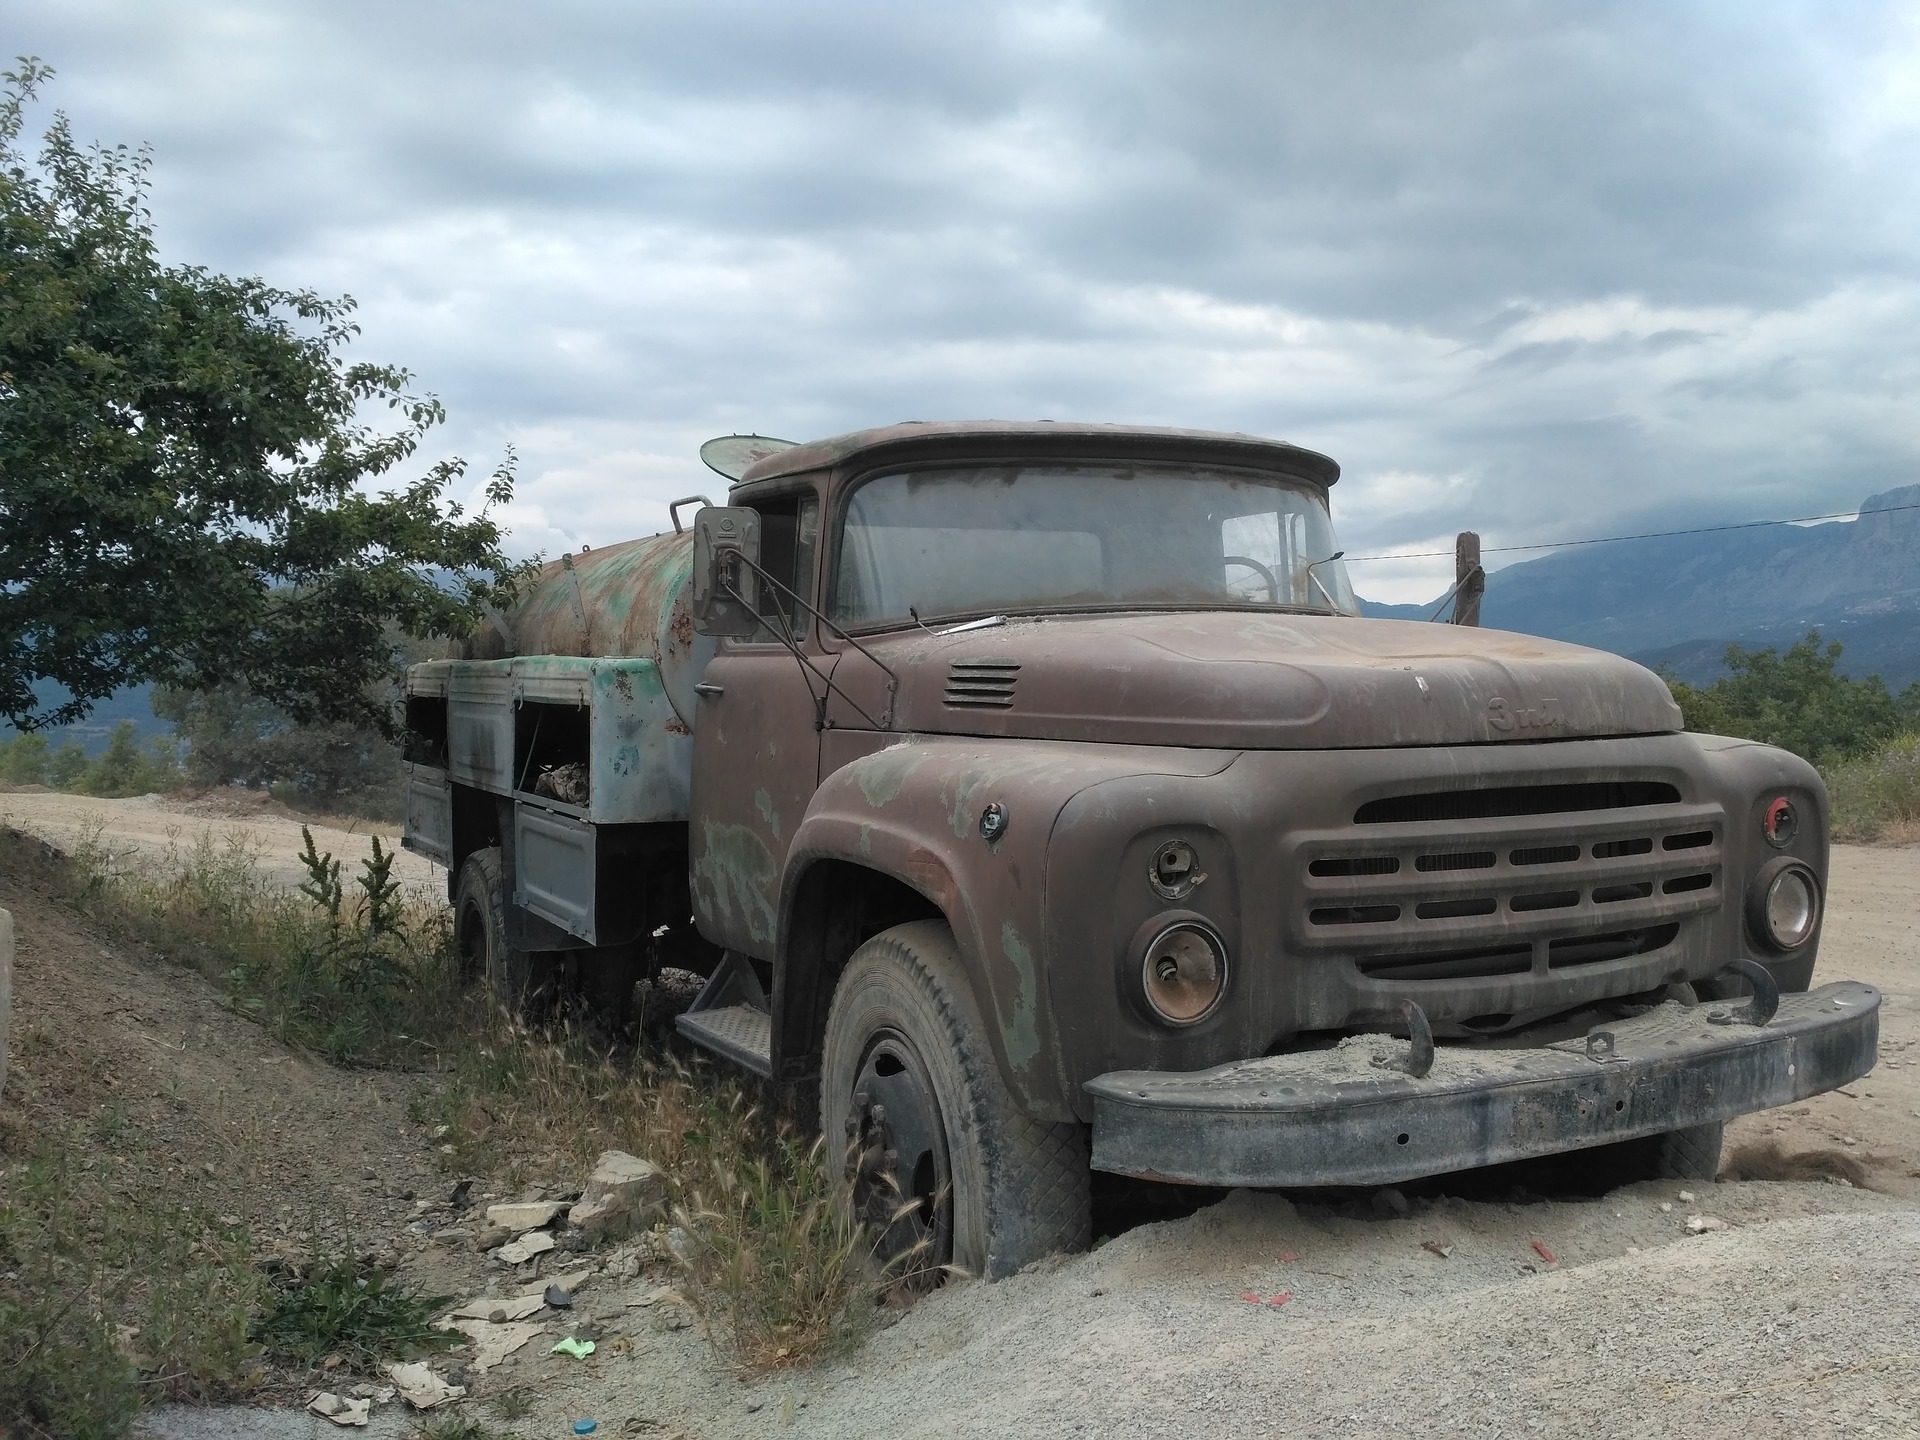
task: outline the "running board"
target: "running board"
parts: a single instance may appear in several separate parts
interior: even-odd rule
[[[693,1042],[765,1078],[771,1078],[771,1020],[768,1001],[749,960],[735,952],[728,951],[689,1009],[676,1017],[676,1029]]]

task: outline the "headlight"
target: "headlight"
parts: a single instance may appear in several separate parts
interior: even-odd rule
[[[1799,949],[1812,938],[1820,918],[1819,884],[1811,870],[1798,862],[1781,858],[1761,868],[1749,893],[1749,925],[1756,939],[1773,950],[1784,952]]]
[[[1205,1019],[1214,1010],[1223,996],[1227,977],[1227,956],[1223,942],[1211,928],[1196,919],[1172,919],[1164,916],[1142,928],[1145,942],[1141,950],[1141,986],[1148,1005],[1156,1017],[1168,1025],[1187,1026]]]

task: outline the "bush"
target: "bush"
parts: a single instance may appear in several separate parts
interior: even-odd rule
[[[1724,656],[1730,674],[1703,688],[1667,677],[1688,730],[1758,740],[1785,748],[1820,766],[1864,754],[1920,720],[1920,684],[1910,685],[1896,700],[1878,675],[1855,681],[1837,673],[1837,663],[1845,647],[1837,641],[1823,647],[1817,629],[1782,654],[1772,648],[1750,651],[1731,645]]]
[[[181,782],[181,771],[174,744],[161,740],[150,741],[144,751],[137,743],[134,722],[122,719],[112,733],[107,749],[96,759],[89,759],[80,743],[70,740],[51,752],[46,737],[34,732],[23,733],[9,742],[0,742],[0,777],[17,784],[49,784],[55,788],[108,798],[118,798],[175,790]]]
[[[371,727],[342,724],[295,725],[281,710],[234,684],[209,691],[156,690],[153,701],[154,714],[174,722],[176,736],[186,747],[184,766],[187,782],[200,787],[237,786],[267,790],[284,803],[301,810],[398,820],[404,804],[404,770],[399,746]]]
[[[1920,840],[1920,735],[1908,734],[1889,740],[1870,755],[1828,767],[1825,774],[1831,801],[1834,838],[1849,841],[1894,840],[1908,842]]]
[[[0,778],[19,784],[46,784],[49,748],[45,737],[32,731],[19,735],[10,742],[0,742]]]

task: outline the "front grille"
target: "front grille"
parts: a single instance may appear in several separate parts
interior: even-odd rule
[[[1676,942],[1686,919],[1721,905],[1723,815],[1716,804],[1682,804],[1676,788],[1663,782],[1630,780],[1401,795],[1361,804],[1351,828],[1297,836],[1289,847],[1299,902],[1289,926],[1292,942],[1304,950],[1348,958],[1363,979],[1386,983],[1465,981],[1530,973],[1539,975],[1652,953]]]
[[[953,660],[949,666],[945,697],[946,706],[962,708],[1012,708],[1020,663],[1010,659]]]
[[[1681,795],[1670,783],[1651,781],[1614,781],[1535,786],[1521,786],[1422,793],[1374,799],[1360,806],[1354,818],[1356,824],[1381,824],[1558,814],[1678,803]]]

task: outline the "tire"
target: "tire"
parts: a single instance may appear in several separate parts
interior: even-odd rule
[[[531,1014],[551,997],[555,970],[549,955],[517,949],[506,942],[506,920],[501,853],[497,847],[471,852],[461,864],[455,888],[454,916],[462,979],[470,983],[482,980],[500,1001],[516,1014]]]
[[[942,921],[918,921],[881,932],[855,950],[837,984],[826,1027],[820,1105],[822,1132],[831,1149],[844,1145],[843,1200],[879,1231],[875,1255],[915,1288],[927,1288],[951,1272],[997,1280],[1048,1254],[1086,1248],[1090,1238],[1090,1175],[1085,1127],[1033,1119],[1017,1109],[1001,1078],[950,930]],[[931,1098],[930,1114],[916,1118],[905,1109],[923,1089]],[[890,1101],[900,1113],[875,1119]]]
[[[1583,1153],[1582,1159],[1592,1175],[1609,1189],[1646,1180],[1673,1179],[1712,1182],[1719,1174],[1724,1124],[1711,1123],[1603,1146]]]

